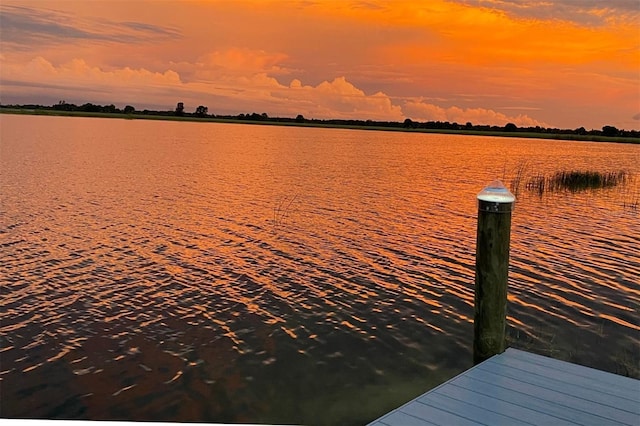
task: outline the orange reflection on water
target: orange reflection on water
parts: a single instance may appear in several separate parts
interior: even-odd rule
[[[599,167],[604,163],[637,171],[637,147],[514,139],[232,125],[200,125],[86,120],[75,121],[72,135],[67,121],[46,120],[46,139],[32,141],[16,128],[2,139],[3,199],[3,240],[0,261],[3,295],[0,313],[3,379],[21,390],[8,395],[12,407],[24,407],[20,396],[32,391],[47,413],[68,409],[37,386],[59,376],[68,395],[88,395],[77,405],[93,416],[166,413],[178,420],[239,419],[255,408],[254,418],[303,423],[300,418],[276,416],[316,400],[319,382],[325,395],[343,395],[350,404],[382,389],[403,388],[406,380],[469,366],[448,354],[468,353],[473,309],[476,195],[483,185],[527,160],[537,172],[552,172],[558,167]],[[564,195],[544,200],[521,192],[514,214],[509,289],[509,324],[527,333],[549,327],[561,341],[575,338],[588,354],[625,350],[638,328],[630,318],[640,301],[637,215],[619,206],[611,192]],[[595,334],[592,326],[595,318],[607,319],[606,333]],[[41,165],[26,172],[22,164],[33,164],[33,152]],[[76,140],[78,134],[92,134],[91,144]],[[72,150],[76,159],[72,168],[66,158]],[[345,382],[359,391],[343,392]]]
[[[296,334],[292,329],[287,328],[283,326],[281,326],[280,329],[282,330],[293,339],[297,339],[297,335]]]
[[[622,325],[631,329],[635,331],[640,331],[640,326],[637,325],[623,320],[619,318],[606,314],[600,314],[599,317],[602,318],[606,319],[615,323]]]

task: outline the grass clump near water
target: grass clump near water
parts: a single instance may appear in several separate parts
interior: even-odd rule
[[[628,178],[629,173],[625,171],[609,172],[587,171],[562,171],[556,173],[548,178],[546,182],[549,191],[554,191],[567,190],[573,192],[595,189],[614,187],[620,184],[624,184]]]
[[[550,175],[539,173],[530,173],[531,166],[527,162],[522,162],[511,172],[510,187],[511,192],[519,199],[523,191],[535,194],[540,197],[557,193],[569,193],[574,194],[586,191],[593,191],[611,189],[616,187],[620,190],[616,193],[625,210],[637,211],[640,206],[640,190],[636,176],[627,170],[611,171],[591,171],[569,170],[555,172]]]
[[[629,180],[631,176],[629,172],[624,170],[620,171],[607,172],[593,171],[577,171],[559,171],[549,176],[540,174],[528,177],[526,180],[525,188],[542,196],[544,194],[564,191],[575,192],[611,188],[626,184]],[[518,192],[524,180],[524,173],[521,167],[512,183],[512,188]]]

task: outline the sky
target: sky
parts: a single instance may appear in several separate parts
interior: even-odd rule
[[[80,105],[84,103],[132,105],[137,109],[173,110],[178,102],[183,102],[188,113],[204,104],[212,114],[266,113],[270,116],[403,121],[443,121],[478,124],[530,126],[599,129],[608,124],[623,129],[640,129],[640,0],[430,0],[426,1],[392,0],[225,0],[0,0],[0,100],[1,104],[30,103],[50,105],[62,100]]]

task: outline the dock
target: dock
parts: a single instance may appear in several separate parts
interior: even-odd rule
[[[369,426],[468,425],[619,425],[640,426],[640,380],[630,378],[514,349],[508,348],[505,352],[493,356],[446,382],[372,422]]]

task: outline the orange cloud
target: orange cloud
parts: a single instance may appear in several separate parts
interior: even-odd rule
[[[523,63],[537,67],[552,64],[582,64],[607,61],[635,70],[640,64],[637,20],[610,20],[598,27],[583,25],[557,16],[553,21],[509,15],[502,10],[437,0],[432,2],[397,2],[370,19],[387,19],[388,25],[396,25],[413,29],[416,41],[409,42],[405,39],[392,39],[389,43],[379,46],[378,50],[384,59],[392,59],[395,63],[416,64],[439,62],[481,65],[499,65]]]
[[[14,63],[3,66],[2,71],[2,85],[9,89],[15,83],[28,83],[35,87],[41,84],[50,88],[75,88],[87,90],[109,90],[115,87],[126,88],[136,87],[141,88],[167,88],[181,85],[179,74],[170,70],[163,73],[156,73],[141,69],[132,69],[127,67],[110,71],[106,71],[94,66],[91,66],[81,59],[74,59],[66,63],[56,66],[42,57],[37,57],[25,64],[18,64]]]
[[[117,99],[122,102],[138,105],[143,95],[146,106],[164,104],[168,110],[179,100],[189,105],[209,104],[212,113],[223,104],[225,110],[233,112],[266,112],[270,115],[294,116],[301,113],[311,118],[343,118],[385,120],[403,120],[401,108],[392,104],[391,99],[381,92],[368,95],[342,77],[322,82],[316,86],[304,85],[298,80],[293,80],[289,86],[281,84],[277,79],[264,72],[249,72],[277,66],[273,55],[266,54],[255,60],[244,60],[247,56],[214,52],[206,58],[214,58],[204,66],[201,62],[192,65],[192,74],[196,76],[215,74],[218,80],[202,80],[184,81],[177,71],[169,70],[161,73],[129,68],[106,70],[88,64],[79,58],[57,66],[40,56],[22,65],[12,64],[2,68],[2,92],[10,95],[16,90],[23,92],[30,86],[34,92],[41,91],[44,85],[50,93],[58,94],[69,102],[103,102],[110,103]],[[70,90],[91,97],[76,100],[68,96]],[[230,55],[238,60],[229,63],[217,61]],[[218,69],[210,66],[217,63],[223,65]],[[215,99],[215,106],[209,103]]]
[[[321,118],[335,118],[364,119],[398,121],[404,120],[404,116],[400,107],[393,104],[390,98],[382,92],[378,92],[371,95],[367,95],[343,77],[339,77],[330,82],[325,81],[315,86],[305,86],[298,80],[293,80],[289,86],[290,90],[283,94],[289,99],[307,110],[310,117]]]
[[[197,60],[198,75],[207,76],[209,71],[213,71],[214,76],[216,71],[222,70],[226,73],[241,74],[266,73],[273,75],[286,74],[290,72],[280,66],[283,60],[287,59],[287,55],[282,53],[269,53],[262,50],[258,50],[234,47],[221,51],[215,51],[202,56]]]
[[[109,101],[175,105],[177,98],[189,103],[208,104],[210,111],[283,113],[288,112],[325,117],[335,112],[337,118],[394,119],[407,114],[405,109],[419,107],[405,101],[432,104],[431,115],[448,117],[455,115],[452,106],[491,119],[518,118],[515,107],[523,107],[521,121],[530,116],[555,126],[594,127],[610,124],[627,128],[638,125],[631,117],[639,111],[637,89],[640,82],[640,35],[636,29],[640,14],[623,1],[613,0],[604,7],[593,2],[500,0],[437,0],[297,1],[293,0],[165,2],[139,0],[121,7],[108,2],[48,2],[46,11],[38,0],[4,0],[3,5],[16,6],[3,9],[3,40],[3,80],[7,70],[22,66],[37,57],[46,58],[53,70],[42,64],[42,79],[12,71],[14,83],[29,79],[28,87],[2,80],[3,101],[10,101],[9,93],[34,93],[32,99],[69,90],[63,99],[111,90]],[[34,86],[46,87],[37,96]],[[73,68],[74,58],[85,61]],[[63,80],[62,74],[79,77]],[[286,84],[295,79],[300,87]],[[125,84],[138,78],[138,84]]]
[[[502,113],[490,109],[478,108],[469,108],[465,109],[454,106],[445,108],[419,100],[406,101],[403,106],[404,113],[415,121],[441,121],[456,122],[460,124],[464,124],[468,122],[475,124],[490,124],[503,126],[510,122],[515,124],[520,127],[534,127],[536,126],[547,127],[547,124],[534,119],[526,115],[520,114],[513,116],[508,116]]]
[[[301,113],[310,118],[335,118],[401,121],[407,116],[420,121],[432,120],[500,124],[512,122],[520,126],[541,125],[543,124],[525,115],[511,117],[489,109],[449,107],[445,108],[419,100],[406,101],[402,106],[394,104],[389,96],[381,92],[368,95],[343,77],[338,77],[330,81],[324,81],[315,86],[305,85],[296,78],[287,86],[264,72],[250,72],[277,67],[279,55],[263,54],[251,59],[251,53],[239,51],[226,52],[215,52],[205,57],[211,60],[192,65],[196,76],[214,72],[220,80],[184,82],[176,71],[168,70],[162,73],[151,72],[144,69],[123,68],[106,71],[78,59],[56,66],[40,56],[22,66],[3,67],[2,80],[10,82],[20,81],[22,88],[26,84],[38,89],[39,82],[46,81],[47,88],[60,90],[88,88],[96,97],[98,92],[106,94],[105,102],[110,102],[114,97],[128,103],[137,103],[142,93],[152,94],[160,88],[162,92],[153,96],[153,102],[166,104],[168,110],[179,99],[192,105],[207,104],[212,97],[232,111],[264,111],[271,115],[294,116]],[[102,99],[86,99],[77,102],[90,101],[98,102]],[[227,62],[220,58],[231,58],[235,60]]]

